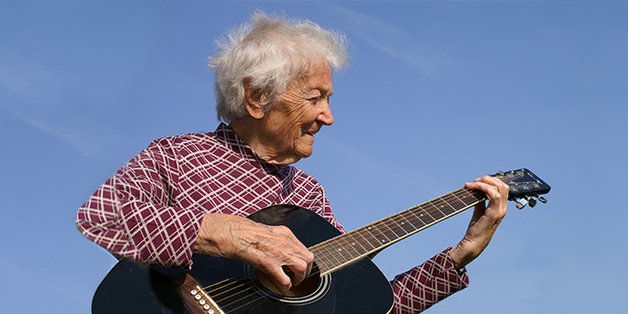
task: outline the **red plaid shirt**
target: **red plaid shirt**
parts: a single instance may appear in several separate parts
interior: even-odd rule
[[[188,134],[156,140],[101,186],[79,210],[77,216],[77,226],[85,236],[114,254],[142,262],[165,265],[191,266],[192,249],[203,215],[208,212],[247,216],[260,209],[276,204],[292,204],[309,209],[324,218],[342,232],[343,228],[336,220],[322,186],[314,179],[296,167],[271,165],[262,160],[225,125],[220,125],[214,133],[200,134]],[[468,282],[467,274],[459,275],[445,250],[424,263],[397,277],[391,282],[395,295],[394,313],[413,313],[424,309],[467,286]]]

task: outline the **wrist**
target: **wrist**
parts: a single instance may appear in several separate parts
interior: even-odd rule
[[[206,213],[201,221],[197,235],[194,249],[195,253],[199,253],[217,256],[221,256],[225,257],[228,253],[224,251],[223,237],[224,237],[222,228],[229,224],[229,221],[224,219],[224,214]]]
[[[459,244],[449,250],[448,254],[454,264],[455,269],[460,273],[466,266],[470,261],[468,259],[462,249],[459,248]]]

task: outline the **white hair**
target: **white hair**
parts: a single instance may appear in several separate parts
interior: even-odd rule
[[[227,38],[218,42],[218,53],[210,58],[209,65],[216,70],[215,83],[218,119],[227,122],[246,117],[244,80],[249,79],[252,88],[266,93],[267,101],[263,105],[268,109],[269,102],[285,90],[289,82],[297,77],[308,66],[321,60],[325,61],[334,69],[340,69],[346,66],[348,59],[346,40],[343,34],[324,29],[309,20],[289,20],[285,18],[273,17],[261,12],[254,12],[248,22],[230,31]]]

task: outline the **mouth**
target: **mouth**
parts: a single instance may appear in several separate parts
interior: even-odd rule
[[[303,133],[303,134],[312,136],[313,137],[315,136],[313,135],[317,133],[317,131],[306,131],[304,132]]]

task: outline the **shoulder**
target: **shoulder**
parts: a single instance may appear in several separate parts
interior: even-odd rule
[[[193,153],[210,150],[214,148],[223,146],[220,142],[216,140],[214,133],[209,132],[207,133],[188,133],[171,136],[162,137],[154,140],[150,145],[149,148],[153,147],[167,152],[171,154],[182,155],[186,155]]]
[[[212,144],[216,142],[215,138],[213,133],[210,132],[206,133],[187,133],[171,136],[162,137],[154,140],[151,144],[156,145],[167,147],[171,147],[176,148],[189,146],[200,145]]]
[[[301,169],[295,166],[290,166],[293,177],[293,182],[300,186],[302,186],[309,190],[322,190],[322,185],[312,176]]]

